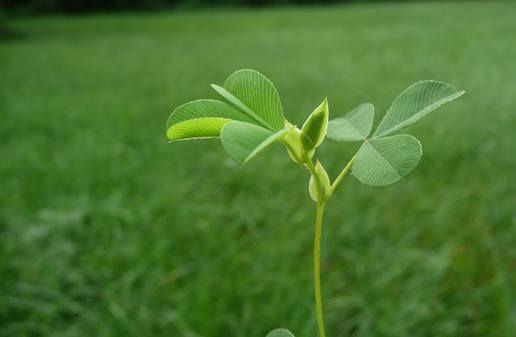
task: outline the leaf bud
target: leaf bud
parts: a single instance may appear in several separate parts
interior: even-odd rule
[[[302,165],[310,161],[313,156],[315,151],[315,147],[312,141],[306,134],[296,127],[295,129],[286,136],[282,142],[284,143],[292,159],[297,163]]]
[[[311,139],[315,147],[319,146],[323,141],[327,131],[328,126],[329,110],[327,101],[327,97],[320,106],[315,109],[305,122],[301,130]]]
[[[314,200],[317,202],[324,202],[328,200],[331,195],[331,188],[330,181],[328,175],[318,160],[315,167],[315,172],[310,179],[309,186],[309,191],[312,198]]]

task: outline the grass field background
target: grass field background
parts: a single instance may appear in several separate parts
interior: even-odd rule
[[[327,204],[323,225],[322,256],[323,305],[328,336],[516,336],[516,6],[514,2],[422,3],[241,10],[236,9],[159,13],[26,18],[10,21],[23,38],[0,42],[0,336],[166,336],[261,337],[274,328],[287,327],[299,337],[317,336],[312,273],[315,206],[307,191],[309,172],[291,161],[282,145],[270,148],[241,169],[228,158],[218,140],[167,143],[164,124],[174,107],[198,98],[218,98],[210,83],[222,84],[232,72],[246,67],[261,71],[277,86],[288,120],[299,125],[328,96],[331,117],[341,116],[365,101],[376,105],[376,126],[394,98],[412,83],[425,79],[447,81],[467,94],[439,109],[407,130],[423,143],[423,159],[405,181],[383,188],[366,187],[352,176],[347,176]],[[318,156],[333,180],[361,144],[325,141],[318,150]]]

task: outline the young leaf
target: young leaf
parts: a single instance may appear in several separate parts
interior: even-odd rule
[[[353,175],[363,183],[375,186],[382,186],[391,184],[401,179],[409,173],[417,165],[422,153],[421,145],[417,139],[410,135],[396,135],[390,137],[371,139],[365,142],[359,150],[356,156],[352,169]]]
[[[235,121],[227,124],[223,128],[221,134],[222,143],[226,151],[232,159],[234,159],[241,167],[243,165],[268,146],[276,143],[284,139],[286,135],[294,129],[294,126],[286,128],[274,133],[260,126],[244,122]]]
[[[374,106],[369,103],[365,103],[352,110],[346,116],[332,120],[329,122],[327,134],[328,137],[338,141],[355,141],[362,140],[369,135],[373,123],[374,113]]]
[[[465,91],[458,92],[456,88],[448,84],[435,81],[421,81],[411,86],[398,96],[390,107],[375,133],[373,134],[373,138],[382,137],[391,134],[404,128],[414,123],[443,104],[455,99],[463,94]]]
[[[272,331],[265,337],[294,337],[294,335],[289,331],[285,329],[276,329]]]
[[[250,117],[252,118],[265,128],[269,129],[271,131],[277,131],[259,116],[256,114],[242,102],[225,89],[224,88],[214,84],[210,85],[220,94],[233,104],[239,109]]]
[[[198,100],[181,105],[175,109],[170,116],[167,122],[167,136],[171,141],[178,140],[200,138],[209,138],[220,137],[220,133],[223,126],[227,123],[233,121],[242,121],[259,125],[259,123],[229,104],[215,100]]]
[[[224,84],[224,88],[275,130],[278,131],[284,128],[284,122],[283,109],[277,92],[274,86],[265,76],[254,70],[245,69],[237,71],[228,77]]]
[[[327,131],[328,125],[329,110],[327,100],[326,98],[321,105],[317,108],[314,111],[309,117],[304,124],[302,128],[302,132],[306,134],[312,141],[315,147],[319,146],[322,141],[323,141]]]
[[[216,118],[201,118],[199,119],[188,120],[174,125],[167,130],[167,136],[170,141],[183,140],[209,138],[216,138],[220,137],[220,133],[225,124],[226,124],[235,120],[230,119]]]

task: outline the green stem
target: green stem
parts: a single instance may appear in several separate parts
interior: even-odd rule
[[[318,324],[320,337],[325,337],[322,307],[321,293],[320,274],[320,250],[322,227],[322,220],[325,202],[326,201],[318,201],[317,206],[316,229],[315,234],[314,257],[314,278],[315,298]],[[328,196],[331,195],[334,190],[354,163],[356,154],[349,162],[337,178],[331,187]],[[313,177],[317,174],[313,163],[310,161],[305,164],[311,172]]]
[[[340,182],[351,167],[353,165],[356,155],[349,161],[349,162],[337,178],[332,185],[330,189],[330,196]]]
[[[310,171],[313,177],[316,173],[315,166],[313,164],[311,160],[306,163],[305,164]]]
[[[325,202],[318,202],[317,207],[316,230],[315,235],[314,258],[314,276],[315,296],[317,315],[320,337],[325,337],[322,309],[321,293],[320,276],[320,247],[321,239],[322,219],[324,207]]]

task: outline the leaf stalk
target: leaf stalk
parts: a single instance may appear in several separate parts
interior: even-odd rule
[[[348,162],[348,163],[346,166],[336,179],[332,185],[330,189],[330,195],[331,195],[337,186],[351,167],[355,161],[356,155]]]

